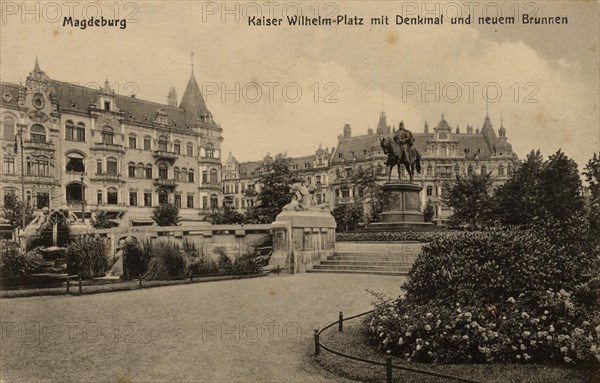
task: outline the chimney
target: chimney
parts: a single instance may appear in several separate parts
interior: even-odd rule
[[[373,130],[372,128],[368,128],[367,133],[369,135],[373,135]]]
[[[467,125],[467,134],[473,134],[473,127],[469,125]]]
[[[424,133],[427,134],[429,133],[429,126],[427,121],[425,121],[424,128]]]
[[[351,125],[349,124],[345,124],[343,131],[343,138],[350,138],[351,136]]]
[[[456,134],[460,134],[460,128],[458,124],[457,125],[456,130]]]
[[[177,95],[176,88],[174,87],[170,87],[169,93],[168,96],[168,105],[172,107],[177,107]]]

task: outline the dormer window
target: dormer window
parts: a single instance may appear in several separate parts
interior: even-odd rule
[[[104,110],[107,111],[111,111],[111,102],[109,101],[104,101]]]

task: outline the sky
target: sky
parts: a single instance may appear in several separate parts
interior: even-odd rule
[[[401,119],[412,132],[422,132],[426,120],[432,129],[443,115],[451,126],[481,128],[487,111],[497,132],[502,122],[515,152],[522,159],[531,149],[539,149],[547,156],[561,149],[582,167],[600,149],[599,104],[599,37],[598,1],[479,2],[362,1],[289,2],[136,1],[122,2],[2,2],[0,33],[0,78],[8,83],[24,80],[38,56],[41,68],[53,79],[93,86],[108,80],[118,92],[165,104],[170,86],[176,87],[180,98],[191,75],[191,62],[211,113],[224,130],[223,154],[230,152],[240,161],[259,160],[265,155],[285,152],[290,156],[310,155],[319,147],[334,148],[345,124],[351,124],[353,135],[366,134],[368,128],[376,128],[380,111],[386,111],[388,123],[397,126]],[[362,17],[364,25],[288,26],[286,16],[300,13],[306,16]],[[64,16],[80,19],[95,16],[127,18],[127,28],[94,26],[83,29],[63,25]],[[450,25],[450,18],[459,14],[477,21],[480,16],[517,16],[514,25]],[[567,16],[566,25],[525,25],[520,22],[523,13],[539,16]],[[444,14],[444,25],[396,25],[396,17],[438,16]],[[281,26],[248,26],[248,16],[261,15],[284,19]],[[387,14],[390,25],[371,25],[371,19]]]

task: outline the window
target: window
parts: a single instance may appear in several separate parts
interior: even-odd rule
[[[216,169],[211,169],[210,172],[210,180],[209,178],[210,184],[217,184],[218,182],[218,174]]]
[[[129,205],[132,206],[137,206],[137,192],[130,192],[129,195]]]
[[[181,195],[177,194],[174,197],[174,202],[175,206],[180,207],[181,207]]]
[[[75,127],[74,123],[70,120],[69,120],[67,121],[66,122],[66,140],[75,140]]]
[[[64,169],[68,172],[72,172],[81,173],[85,172],[85,167],[83,159],[83,156],[79,154],[70,154],[67,158],[66,169]]]
[[[206,152],[206,158],[214,158],[214,148],[211,146],[207,146],[205,150]]]
[[[98,175],[102,175],[103,171],[102,162],[101,160],[97,160],[96,167],[96,174]]]
[[[136,167],[135,163],[129,163],[128,168],[128,177],[131,178],[135,178],[136,176]]]
[[[208,207],[208,198],[205,196],[203,196],[202,199],[202,207],[203,209],[207,209]]]
[[[498,170],[498,175],[500,176],[504,176],[505,174],[505,169],[503,165],[499,165]]]
[[[345,187],[341,189],[342,197],[343,198],[349,198],[349,189],[346,187]]]
[[[118,203],[118,193],[116,189],[114,188],[109,188],[107,194],[107,203],[110,205],[117,205]]]
[[[134,136],[129,136],[129,139],[128,144],[130,149],[136,149],[137,147],[137,138]]]
[[[103,198],[102,191],[97,191],[97,204],[102,204]]]
[[[36,195],[36,207],[39,209],[43,209],[41,208],[48,207],[49,209],[50,203],[50,197],[49,193],[45,192],[38,192]]]
[[[164,204],[168,203],[168,193],[165,191],[160,191],[159,194],[159,204]]]
[[[107,174],[111,176],[117,176],[118,174],[118,165],[117,160],[113,158],[109,158],[108,160],[107,158]]]
[[[166,165],[165,164],[161,164],[158,166],[159,178],[162,179],[167,179],[168,177],[168,169]]]
[[[41,156],[31,158],[29,156],[27,159],[27,174],[31,175],[44,176],[49,176],[49,158],[42,156]]]
[[[195,182],[194,181],[194,172],[191,168],[188,173],[188,177],[187,181],[191,183]]]
[[[16,198],[15,193],[15,189],[5,188],[4,191],[4,206],[8,205],[11,203],[11,199],[15,199]]]
[[[9,158],[5,157],[4,160],[4,165],[3,170],[5,174],[15,174],[15,159],[13,158]]]
[[[433,190],[432,186],[428,186],[426,190],[426,195],[428,196],[432,196],[433,194]]]
[[[194,196],[192,195],[188,195],[187,198],[187,207],[189,208],[193,208],[194,206]]]
[[[487,175],[487,169],[485,165],[482,165],[481,168],[481,174],[485,175],[486,173]]]
[[[151,139],[147,137],[145,137],[143,143],[143,147],[145,151],[150,151],[151,149]]]
[[[508,175],[512,176],[513,174],[512,164],[511,166],[510,163],[507,167],[507,171]]]
[[[203,184],[208,183],[208,173],[207,171],[203,171],[202,174],[202,182]]]
[[[168,151],[168,141],[166,137],[162,136],[160,138],[159,136],[158,146],[158,150],[161,151]]]
[[[152,179],[153,177],[153,172],[152,165],[148,164],[146,167],[145,172],[145,178],[148,179]]]
[[[4,119],[3,124],[3,135],[2,137],[6,140],[14,141],[15,137],[15,122],[13,118],[8,117]]]
[[[104,127],[102,131],[102,143],[110,145],[114,145],[114,131],[112,128],[108,127]]]
[[[190,143],[188,143],[187,146],[187,156],[193,156],[193,145]]]
[[[183,182],[187,182],[188,173],[186,168],[183,168],[181,171],[180,177],[179,181]]]
[[[180,175],[180,171],[178,167],[175,167],[174,170],[174,178],[176,181],[180,181],[181,180]]]
[[[30,137],[31,141],[36,142],[46,142],[46,131],[45,129],[42,125],[36,124],[31,127]]]
[[[144,206],[152,206],[152,193],[150,192],[145,192],[144,195]]]
[[[214,195],[214,194],[210,196],[210,206],[213,210],[214,209],[218,208],[218,199],[217,195]]]
[[[177,154],[181,154],[181,145],[179,143],[175,143],[173,149],[174,147],[174,152]]]
[[[467,170],[467,174],[468,176],[472,176],[473,174],[473,168],[470,164]]]
[[[431,165],[429,165],[427,166],[426,175],[429,177],[433,176],[433,169]]]
[[[81,122],[80,121],[77,125],[76,132],[76,141],[83,142],[85,141],[85,125]]]
[[[106,111],[110,111],[111,109],[111,102],[109,101],[104,101],[104,110]]]

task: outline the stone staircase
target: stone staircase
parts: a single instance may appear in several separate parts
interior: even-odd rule
[[[412,242],[383,243],[377,242],[339,242],[333,255],[322,261],[306,272],[319,273],[341,273],[364,274],[391,275],[407,275],[414,261],[421,250],[422,243]]]

